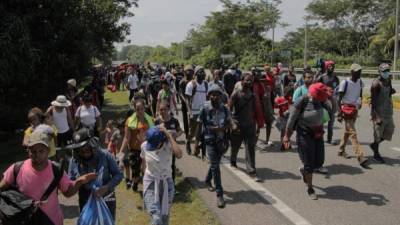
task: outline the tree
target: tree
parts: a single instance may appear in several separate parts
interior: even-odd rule
[[[114,48],[112,43],[122,41],[129,32],[129,24],[120,22],[121,18],[134,15],[128,10],[133,6],[137,6],[137,0],[113,0],[91,1],[71,0],[67,1],[57,0],[52,1],[18,0],[6,0],[0,2],[0,14],[3,18],[0,22],[0,106],[2,110],[0,113],[1,129],[13,129],[21,125],[25,121],[27,109],[33,106],[46,107],[52,98],[64,92],[66,80],[72,77],[79,78],[88,73],[92,59],[106,59],[111,57]]]

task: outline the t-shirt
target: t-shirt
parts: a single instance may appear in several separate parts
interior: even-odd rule
[[[349,78],[345,80],[343,80],[340,84],[339,89],[339,93],[341,92],[345,92],[344,95],[342,99],[342,103],[345,104],[349,104],[357,106],[361,104],[361,92],[364,85],[360,78],[355,82],[354,82]],[[346,81],[347,83],[347,90],[346,87]],[[346,93],[345,91],[346,88]]]
[[[146,133],[149,128],[149,125],[145,123],[140,122],[139,121],[136,129],[131,129],[131,136],[129,146],[129,150],[133,150],[137,151],[140,150],[140,147],[142,143],[146,140]],[[129,122],[129,118],[126,123],[126,127],[127,126]]]
[[[87,127],[94,128],[95,126],[97,116],[98,117],[101,115],[97,107],[92,105],[88,108],[84,105],[83,105],[79,107],[76,112],[75,117],[79,118],[81,123],[85,126]]]
[[[241,91],[234,91],[232,94],[231,99],[233,106],[233,118],[238,121],[241,128],[246,128],[255,126],[256,122],[255,114],[256,112],[256,99],[253,93],[252,92],[246,93],[246,94]]]
[[[335,75],[331,75],[325,74],[321,76],[317,79],[317,82],[320,82],[324,84],[333,89],[335,89],[339,84],[339,80],[337,76]]]
[[[229,73],[228,73],[224,75],[223,80],[224,85],[225,89],[229,96],[230,95],[231,95],[234,89],[236,82],[238,81],[235,76]]]
[[[200,84],[195,81],[193,82],[189,82],[186,87],[185,94],[192,97],[192,106],[191,104],[192,113],[193,115],[197,115],[200,113],[200,109],[206,101],[207,93],[206,87],[205,85],[205,81],[204,81]],[[194,94],[194,96],[192,96],[192,92],[194,87],[193,83],[196,82],[196,91]]]
[[[65,133],[71,128],[69,128],[67,111],[66,107],[65,109],[64,107],[60,113],[55,110],[52,111],[52,115],[54,123],[55,127],[56,126],[58,134],[59,133]]]
[[[138,84],[139,80],[137,75],[135,74],[130,74],[128,78],[128,82],[129,88],[130,90],[134,90],[138,88]]]
[[[32,166],[31,159],[25,160],[21,167],[16,180],[19,187],[20,192],[31,198],[36,201],[39,201],[42,196],[52,181],[54,177],[53,172],[52,165],[50,160],[48,160],[48,165],[44,170],[40,171],[35,170]],[[44,212],[55,225],[63,225],[63,215],[60,206],[56,189],[55,189],[49,196],[46,202],[44,202],[39,205],[40,209]],[[58,189],[62,192],[66,192],[70,187],[74,183],[68,177],[65,172],[58,185]],[[14,183],[14,165],[12,165],[4,172],[4,176],[3,180],[10,185]]]
[[[172,173],[171,164],[172,166],[172,148],[170,143],[169,142],[165,142],[161,148],[154,151],[148,151],[146,145],[147,145],[147,141],[141,145],[141,158],[145,159],[146,165],[146,169],[145,173],[146,173],[152,176],[159,177],[171,177]]]
[[[298,87],[295,91],[293,95],[293,102],[294,102],[298,101],[296,100],[303,96],[308,94],[308,89],[305,85],[301,85],[303,86]]]

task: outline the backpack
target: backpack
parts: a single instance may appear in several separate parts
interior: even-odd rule
[[[192,83],[193,86],[192,93],[191,97],[193,98],[197,91],[197,82],[193,80]],[[208,92],[208,82],[204,81],[203,81],[205,85],[206,92],[206,96]]]
[[[0,193],[0,224],[5,225],[27,225],[38,224],[43,225],[52,224],[52,223],[45,213],[42,212],[35,203],[36,202],[19,191],[17,181],[17,177],[22,166],[24,162],[20,161],[15,163],[13,172],[14,176],[14,182],[11,187],[7,190]],[[46,201],[50,195],[58,185],[62,177],[62,173],[60,165],[58,163],[52,162],[52,166],[54,178],[39,201]]]

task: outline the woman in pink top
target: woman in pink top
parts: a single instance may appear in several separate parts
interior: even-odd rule
[[[29,197],[38,202],[39,207],[34,216],[37,220],[32,225],[63,225],[63,215],[59,203],[57,193],[57,189],[61,191],[66,197],[71,197],[78,191],[81,186],[96,178],[96,174],[93,173],[82,176],[74,182],[72,181],[64,174],[60,180],[56,189],[51,193],[46,201],[40,202],[42,196],[54,178],[52,163],[48,158],[49,150],[49,137],[44,133],[36,131],[29,136],[28,145],[29,159],[25,160],[22,165],[16,178],[14,176],[14,164],[9,167],[4,174],[4,178],[0,183],[0,191],[7,190],[12,185],[17,184],[19,191]],[[43,215],[38,219],[38,214]]]

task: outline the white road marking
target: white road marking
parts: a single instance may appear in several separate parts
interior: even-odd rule
[[[240,179],[253,190],[255,191],[263,198],[267,201],[284,216],[295,225],[310,225],[312,224],[292,209],[276,196],[274,195],[267,189],[259,183],[255,181],[251,178],[245,173],[229,166],[229,161],[223,157],[222,161],[222,165]]]
[[[391,149],[395,151],[396,151],[400,152],[400,148],[396,147],[392,147]]]

